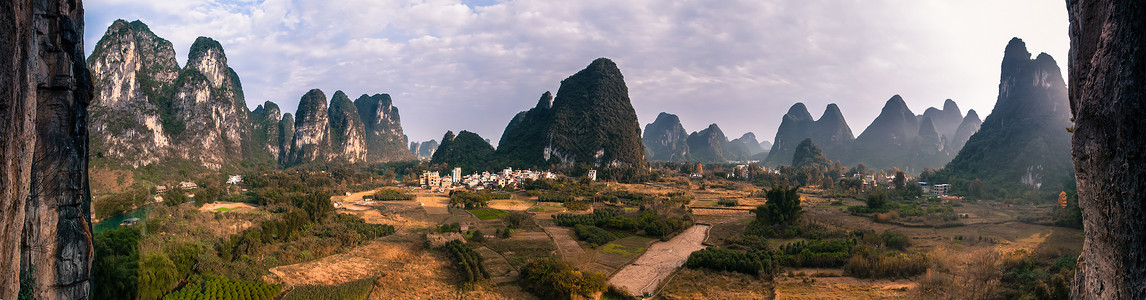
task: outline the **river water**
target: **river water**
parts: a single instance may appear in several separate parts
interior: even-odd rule
[[[93,233],[98,233],[107,230],[113,230],[119,227],[122,222],[126,219],[133,218],[139,218],[140,222],[136,224],[144,225],[147,217],[152,207],[151,205],[144,205],[144,206],[128,211],[116,216],[111,217],[96,223],[93,226]]]

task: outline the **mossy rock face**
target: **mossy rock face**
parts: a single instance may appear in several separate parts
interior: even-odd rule
[[[615,63],[603,57],[595,60],[587,67],[562,81],[556,97],[550,102],[547,94],[542,97],[537,106],[524,114],[518,114],[507,128],[498,152],[507,163],[519,167],[525,167],[554,164],[569,166],[576,164],[587,164],[596,166],[615,165],[639,167],[648,166],[635,111],[631,104],[623,76]]]

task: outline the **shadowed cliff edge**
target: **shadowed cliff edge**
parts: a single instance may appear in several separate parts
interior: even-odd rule
[[[92,84],[84,59],[82,42],[84,25],[82,2],[77,0],[17,0],[0,3],[0,299],[17,299],[19,295],[40,299],[89,299],[92,257],[90,202],[87,173],[88,150],[87,107],[92,95]]]
[[[1141,1],[1091,0],[1067,0],[1070,23],[1069,98],[1074,121],[1072,147],[1072,154],[1077,177],[1079,202],[1082,211],[1085,237],[1071,296],[1077,299],[1146,299],[1146,252],[1141,247],[1146,244],[1146,199],[1146,169],[1141,165],[1146,159],[1146,122],[1142,118],[1146,111],[1146,31],[1146,3]]]

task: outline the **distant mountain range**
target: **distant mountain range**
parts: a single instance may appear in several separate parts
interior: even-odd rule
[[[315,88],[301,98],[298,111],[294,115],[282,113],[277,105],[268,101],[253,111],[248,110],[239,77],[228,65],[223,46],[209,37],[199,37],[190,48],[186,65],[181,68],[176,62],[174,49],[169,41],[157,36],[142,22],[117,20],[108,29],[87,60],[94,82],[96,96],[90,106],[90,134],[92,153],[99,160],[113,164],[134,167],[157,164],[174,164],[185,161],[210,170],[219,170],[227,166],[251,165],[272,167],[315,162],[363,163],[414,159],[407,148],[397,109],[386,94],[363,95],[353,102],[341,90],[335,93],[328,104],[325,94]]]
[[[950,173],[980,178],[997,177],[1035,187],[1069,173],[1068,133],[1060,129],[1069,126],[1064,82],[1052,58],[1044,53],[1032,60],[1022,41],[1016,38],[1008,45],[1003,59],[999,98],[991,115],[983,121],[973,109],[964,116],[955,101],[947,99],[940,108],[931,107],[916,116],[898,94],[887,100],[879,116],[856,137],[836,104],[828,105],[819,119],[814,119],[803,103],[795,103],[784,115],[772,143],[759,141],[751,131],[731,141],[716,123],[689,134],[676,115],[662,112],[641,131],[621,72],[614,62],[602,57],[562,81],[557,93],[544,92],[533,107],[514,116],[506,126],[496,149],[477,134],[465,131],[442,141],[409,142],[403,131],[398,109],[387,94],[362,95],[353,100],[340,90],[330,96],[314,88],[301,97],[296,113],[283,113],[276,103],[268,101],[249,112],[238,74],[228,66],[223,46],[212,38],[200,37],[192,44],[185,66],[178,66],[171,42],[157,36],[143,22],[118,20],[110,26],[87,60],[96,92],[89,109],[91,148],[94,162],[133,167],[192,164],[208,170],[245,166],[273,168],[318,163],[376,163],[421,158],[448,165],[473,158],[456,149],[477,149],[489,166],[512,166],[517,168],[647,166],[648,160],[715,163],[756,160],[766,165],[791,164],[798,144],[810,138],[826,159],[853,165],[862,163],[871,168],[897,167],[913,172],[946,166]]]
[[[764,147],[756,138],[755,134],[749,132],[734,140],[729,141],[717,124],[711,124],[706,129],[688,134],[676,116],[662,111],[654,122],[646,125],[643,138],[646,154],[650,160],[659,161],[686,162],[706,162],[704,163],[751,160],[751,156],[764,152]]]

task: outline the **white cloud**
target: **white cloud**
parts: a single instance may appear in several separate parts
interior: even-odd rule
[[[569,1],[509,0],[471,8],[459,0],[314,1],[292,0],[239,1],[205,0],[158,1],[136,0],[87,0],[87,46],[89,51],[114,18],[141,19],[159,35],[172,41],[181,63],[196,36],[210,36],[224,44],[229,62],[242,78],[250,106],[270,99],[292,113],[300,96],[312,87],[357,94],[390,93],[402,111],[405,130],[413,140],[438,139],[447,130],[470,130],[496,141],[508,120],[519,111],[530,108],[544,90],[557,91],[560,81],[599,57],[613,58],[624,72],[639,119],[650,123],[661,110],[680,115],[686,129],[698,130],[715,121],[731,138],[753,130],[761,140],[771,140],[781,116],[793,102],[804,101],[816,116],[829,103],[838,102],[857,136],[893,94],[902,94],[916,113],[952,97],[963,109],[974,108],[984,117],[994,104],[1002,49],[1011,36],[1023,37],[1033,53],[1047,51],[1065,67],[1067,46],[1065,9],[1062,4],[1039,1],[795,1],[603,0]]]

